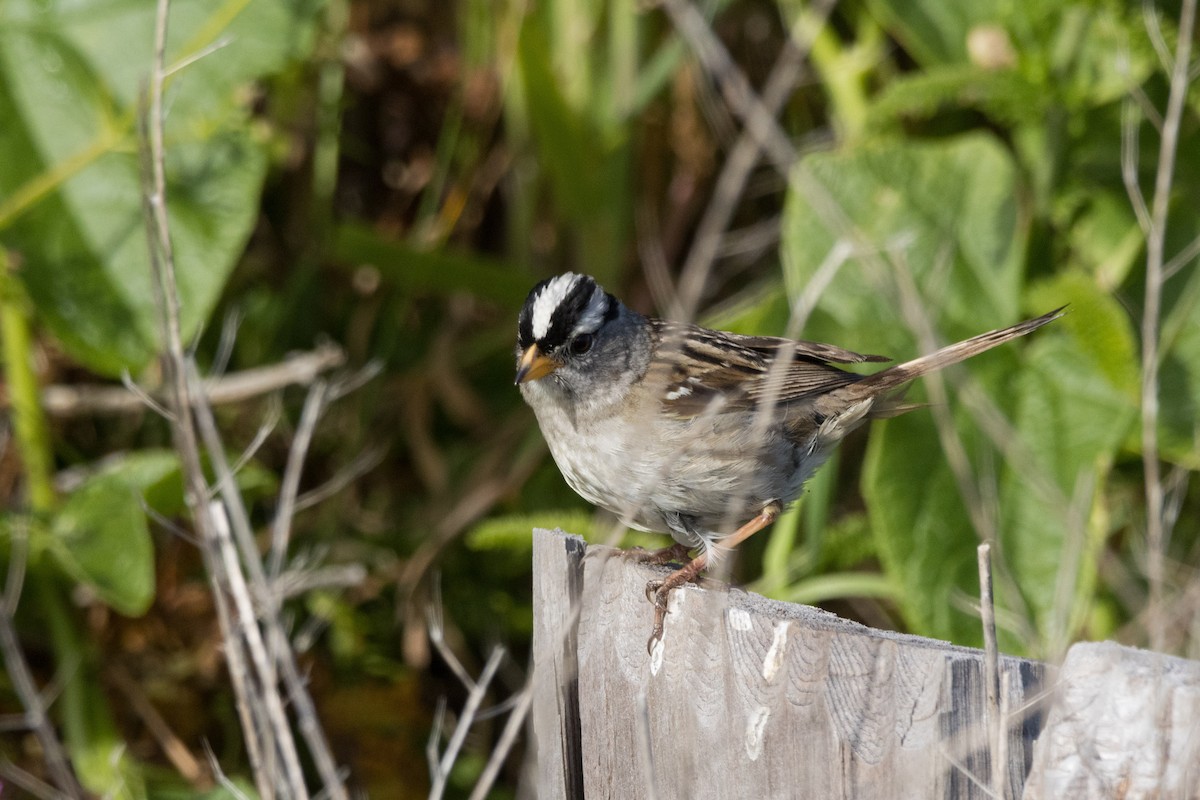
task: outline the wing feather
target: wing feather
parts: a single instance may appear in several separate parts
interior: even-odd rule
[[[658,358],[652,369],[657,372],[649,378],[664,385],[664,410],[677,418],[689,418],[713,410],[719,402],[721,410],[753,410],[765,403],[785,404],[812,397],[861,380],[862,376],[834,367],[831,363],[857,363],[887,361],[886,357],[858,353],[827,344],[771,337],[747,336],[710,330],[694,325],[651,320]]]

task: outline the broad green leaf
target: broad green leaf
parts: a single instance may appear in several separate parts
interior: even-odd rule
[[[1077,217],[1066,224],[1066,232],[1074,259],[1082,268],[1094,274],[1100,288],[1110,291],[1120,286],[1129,275],[1143,249],[1145,238],[1126,196],[1109,191],[1098,191],[1091,187]]]
[[[1128,403],[1136,403],[1139,383],[1137,342],[1127,311],[1090,276],[1078,271],[1064,271],[1052,278],[1033,285],[1028,292],[1029,307],[1045,311],[1064,305],[1068,306],[1066,315],[1053,324],[1072,333],[1075,348],[1086,354],[1088,363],[1093,365],[1107,380],[1112,391],[1124,395]]]
[[[510,550],[529,550],[532,546],[532,532],[534,528],[554,529],[559,527],[566,532],[584,537],[594,542],[593,513],[577,510],[565,510],[503,516],[485,520],[474,526],[466,536],[467,547],[475,551]]]
[[[772,276],[769,280],[746,289],[715,308],[708,309],[699,321],[707,327],[749,335],[778,335],[787,328],[790,309],[782,282],[777,276]]]
[[[73,766],[82,785],[95,796],[123,800],[145,800],[147,796],[142,765],[132,756],[126,740],[116,731],[108,713],[108,703],[99,681],[89,682],[80,680],[80,684],[85,697],[82,709],[84,718],[79,721],[78,730],[71,730],[67,737],[67,746]]]
[[[845,262],[822,293],[804,336],[829,341],[858,350],[906,358],[916,355],[917,345],[901,300],[900,282],[912,280],[923,314],[945,342],[1018,321],[1025,230],[1015,205],[1016,175],[1008,153],[988,136],[973,135],[929,143],[884,143],[847,153],[812,156],[799,165],[785,211],[783,254],[789,295],[797,298],[839,241],[853,242],[859,252],[869,247],[875,257],[854,256]],[[901,610],[911,629],[968,644],[979,640],[979,625],[958,600],[978,595],[975,547],[979,540],[928,409],[922,409],[872,427],[862,478],[874,540],[888,577],[900,590]],[[969,369],[998,407],[1005,408],[1004,375],[1016,368],[1018,342],[973,360]],[[955,430],[974,468],[969,480],[979,482],[996,453],[961,403],[951,398]]]
[[[1105,367],[1090,341],[1093,336],[1111,341],[1120,336],[1132,340],[1127,329],[1114,333],[1110,315],[1081,306],[1078,316],[1096,321],[1093,325],[1077,324],[1069,336],[1037,336],[1031,344],[1016,379],[1018,394],[1015,418],[1022,456],[1009,461],[1001,486],[1003,556],[1045,646],[1064,646],[1090,613],[1100,547],[1107,533],[1105,482],[1122,444],[1136,422],[1136,402],[1127,387],[1113,386],[1113,366]]]
[[[1148,36],[1142,9],[1132,4],[1100,4],[1080,3],[1043,6],[1049,14],[1045,19],[1046,28],[1055,32],[1054,38],[1044,44],[1051,71],[1046,87],[1072,107],[1101,105],[1126,98],[1132,89],[1145,81],[1158,65],[1157,56]]]
[[[839,241],[852,243],[858,251],[870,248],[875,258],[856,256],[846,261],[823,292],[806,334],[860,350],[898,356],[911,354],[915,343],[901,312],[898,287],[908,271],[935,328],[947,337],[963,337],[1017,321],[1025,227],[1017,220],[1015,170],[1007,152],[989,136],[971,135],[932,143],[883,143],[849,152],[812,155],[797,166],[786,203],[782,248],[786,283],[790,297],[798,298]]]
[[[899,592],[889,578],[876,572],[852,572],[848,573],[827,573],[802,580],[775,596],[786,602],[814,605],[831,601],[850,598],[878,598],[893,601],[898,599]]]
[[[140,369],[158,349],[156,319],[143,218],[136,125],[139,92],[151,67],[155,4],[131,0],[81,2],[14,0],[0,7],[0,115],[5,119],[0,166],[0,239],[24,264],[20,273],[43,321],[74,357],[96,371],[110,374]],[[171,5],[167,65],[198,57],[171,78],[166,91],[166,177],[185,338],[191,336],[206,319],[256,220],[259,194],[266,167],[266,151],[248,123],[249,83],[279,68],[310,45],[314,4],[275,0],[179,1]]]
[[[946,107],[976,109],[999,123],[1013,126],[1040,122],[1049,99],[1042,88],[1014,70],[986,70],[966,63],[931,67],[923,71],[899,76],[884,87],[871,106],[868,124],[884,129],[896,127],[913,118],[931,118]]]
[[[152,786],[151,800],[257,800],[259,796],[253,784],[243,778],[226,776],[227,786],[219,786],[207,791],[199,791],[191,787],[175,787],[165,788],[157,786]]]
[[[143,495],[153,497],[166,506],[171,506],[167,487],[178,486],[178,462],[174,454],[167,451],[144,451],[125,457],[90,477],[68,497],[51,522],[52,547],[60,563],[79,580],[94,589],[101,599],[118,611],[129,616],[140,615],[148,608],[154,593],[154,559],[152,542],[143,505]]]
[[[978,596],[976,549],[979,541],[956,481],[939,443],[931,411],[923,409],[872,426],[863,468],[863,490],[867,501],[868,515],[884,571],[898,587],[899,607],[908,628],[914,632],[975,646],[981,641],[980,624],[956,599]],[[976,428],[958,425],[970,453],[977,454],[980,442]]]
[[[100,681],[87,682],[80,680],[84,697],[82,717],[75,729],[69,731],[66,740],[67,749],[75,772],[84,788],[90,792],[89,796],[109,798],[113,800],[147,800],[143,766],[132,755],[127,742],[116,730],[108,714],[108,699],[104,696]]]
[[[888,32],[904,46],[906,50],[925,66],[967,61],[967,39],[971,30],[978,25],[997,22],[1005,4],[994,0],[982,0],[978,2],[946,2],[942,0],[870,0],[867,7]]]
[[[1200,271],[1194,259],[1191,267],[1183,271],[1163,288],[1169,307],[1164,315],[1160,336],[1162,355],[1159,380],[1160,446],[1164,458],[1193,470],[1200,470]]]

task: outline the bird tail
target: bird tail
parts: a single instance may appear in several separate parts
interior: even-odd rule
[[[1067,306],[1063,306],[1043,315],[1002,329],[990,331],[947,346],[934,352],[865,377],[861,380],[835,391],[831,394],[842,395],[842,401],[849,402],[868,397],[877,397],[898,388],[923,375],[959,362],[1016,338],[1023,336],[1064,315]],[[896,395],[877,405],[870,416],[894,416],[919,406],[900,403]]]

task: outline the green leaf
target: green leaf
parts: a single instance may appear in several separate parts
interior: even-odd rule
[[[1189,469],[1200,470],[1200,270],[1194,265],[1173,278],[1164,288],[1164,298],[1169,306],[1163,318],[1160,345],[1162,349],[1159,388],[1160,415],[1159,442],[1163,457]]]
[[[1085,361],[1105,377],[1112,391],[1124,395],[1128,403],[1136,403],[1140,379],[1138,365],[1138,345],[1128,314],[1116,299],[1103,290],[1092,277],[1076,270],[1070,270],[1031,286],[1028,293],[1030,307],[1047,311],[1057,306],[1068,305],[1067,314],[1055,324],[1057,328],[1064,329],[1072,335],[1075,348],[1085,354]]]
[[[1131,4],[1053,4],[1046,6],[1045,27],[1056,34],[1045,46],[1045,56],[1050,61],[1052,77],[1047,88],[1074,107],[1095,106],[1120,100],[1129,96],[1130,91],[1144,82],[1158,66],[1158,59],[1148,34],[1143,9]]]
[[[813,155],[803,160],[795,171],[786,204],[782,248],[786,283],[790,297],[797,299],[839,242],[851,242],[859,250],[870,248],[874,257],[850,257],[822,294],[806,333],[807,338],[823,338],[861,351],[900,355],[912,352],[915,342],[900,311],[898,271],[908,270],[935,328],[947,337],[963,337],[1015,321],[1018,314],[1025,228],[1018,218],[1014,167],[1008,153],[988,135],[970,135],[931,143],[886,142],[848,152]]]
[[[1094,275],[1101,288],[1112,290],[1122,285],[1129,275],[1143,249],[1145,237],[1126,196],[1112,191],[1100,191],[1093,185],[1086,185],[1078,191],[1085,196],[1076,218],[1065,221],[1066,235],[1069,241],[1073,258],[1081,267]]]
[[[931,412],[923,409],[873,426],[863,467],[863,491],[867,500],[868,516],[884,570],[898,590],[899,606],[907,627],[914,632],[975,646],[981,641],[979,620],[967,613],[957,598],[978,596],[976,549],[979,542],[956,481],[939,444]],[[981,445],[977,429],[963,423],[964,414],[958,408],[956,428],[969,454],[977,454]]]
[[[226,777],[229,786],[219,786],[206,791],[199,791],[191,787],[163,787],[155,786],[151,787],[151,800],[255,800],[259,797],[253,784],[245,779],[236,777]]]
[[[868,123],[880,129],[899,125],[912,118],[932,117],[945,107],[978,109],[998,122],[1012,126],[1041,120],[1047,101],[1043,88],[1027,80],[1017,72],[1010,70],[986,70],[966,63],[931,67],[925,71],[901,76],[889,82],[881,91],[871,106]]]
[[[99,681],[81,683],[87,701],[84,707],[82,725],[84,734],[68,736],[68,748],[73,766],[83,786],[96,796],[101,796],[115,800],[143,800],[147,797],[142,767],[131,754],[126,740],[117,733],[108,715],[107,704]]]
[[[783,252],[788,293],[798,298],[840,241],[854,243],[856,255],[842,264],[823,292],[806,329],[806,338],[830,341],[859,350],[907,358],[916,354],[917,342],[910,328],[914,314],[925,316],[944,342],[963,338],[1019,320],[1025,230],[1013,198],[1017,193],[1015,170],[1008,152],[988,136],[971,135],[929,143],[883,142],[849,152],[808,157],[798,167],[785,210]],[[911,630],[964,643],[979,642],[979,624],[961,600],[978,595],[975,549],[979,539],[934,425],[933,411],[923,409],[873,426],[861,477],[875,544],[889,581],[899,588],[900,609]],[[974,359],[966,366],[997,407],[1010,408],[1005,376],[1015,370],[1018,342]],[[953,427],[977,476],[995,456],[994,449],[958,398],[952,398]],[[908,281],[915,288],[917,308],[903,309],[910,293],[900,289]]]
[[[518,65],[528,112],[529,127],[553,189],[555,205],[578,232],[580,268],[604,282],[611,283],[623,258],[628,232],[630,181],[629,126],[612,124],[612,117],[586,103],[571,105],[571,77],[555,69],[546,31],[539,23],[541,15],[532,15],[522,29],[518,50]]]
[[[886,576],[871,572],[851,572],[847,573],[828,573],[804,579],[778,594],[777,598],[786,602],[814,605],[835,600],[851,598],[876,598],[894,601],[899,599],[899,593],[891,580]]]
[[[1076,336],[1036,336],[1016,377],[1017,390],[1016,421],[1022,457],[1009,463],[1001,482],[1001,537],[1005,562],[1023,597],[1045,647],[1065,646],[1090,614],[1100,548],[1107,534],[1105,483],[1122,445],[1136,422],[1136,403],[1128,388],[1115,386],[1089,340],[1093,333],[1113,339],[1099,324],[1081,328]],[[1103,310],[1093,315],[1083,306],[1079,315],[1105,321]]]
[[[81,2],[14,0],[0,7],[0,116],[6,120],[0,140],[0,237],[25,263],[20,275],[44,323],[75,358],[106,375],[141,369],[158,349],[156,319],[143,220],[136,129],[139,89],[151,67],[155,5],[131,0]],[[200,57],[171,78],[166,91],[166,177],[185,339],[190,338],[209,315],[258,215],[258,199],[267,163],[265,149],[248,124],[246,85],[277,69],[310,45],[314,5],[283,0],[228,0],[217,5],[200,0],[182,0],[171,5],[167,65]],[[223,43],[218,53],[202,56],[206,48]]]
[[[90,477],[69,496],[51,522],[52,548],[65,569],[96,592],[102,600],[124,615],[135,616],[144,613],[152,601],[154,592],[154,554],[142,497],[146,495],[157,498],[159,504],[178,507],[179,500],[168,502],[168,486],[178,486],[178,462],[174,454],[167,451],[145,451],[125,457]]]
[[[925,66],[967,61],[967,39],[971,29],[978,25],[997,21],[1004,4],[993,0],[982,0],[978,2],[946,2],[942,0],[869,0],[868,7],[890,35],[900,41],[908,52]]]
[[[470,530],[465,539],[468,548],[475,551],[516,550],[530,550],[532,546],[532,532],[534,528],[561,529],[568,533],[582,536],[592,542],[593,532],[592,513],[578,510],[540,512],[533,514],[520,514],[503,516],[484,520]]]

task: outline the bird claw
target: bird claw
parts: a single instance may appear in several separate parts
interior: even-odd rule
[[[678,586],[665,579],[655,579],[647,582],[645,589],[645,595],[648,601],[654,606],[655,616],[651,634],[647,643],[647,651],[652,654],[655,644],[662,639],[665,626],[665,619],[669,609],[669,601],[670,593]]]
[[[644,592],[647,600],[649,602],[657,608],[666,608],[666,593],[662,592],[665,582],[663,579],[653,579],[647,582]]]
[[[647,650],[648,654],[653,655],[655,645],[660,642],[663,636],[666,610],[656,607],[655,619],[651,634],[647,642]]]
[[[636,563],[652,565],[659,565],[671,563],[683,563],[688,561],[688,548],[684,545],[677,543],[666,548],[650,551],[638,546],[623,550],[623,556]]]

